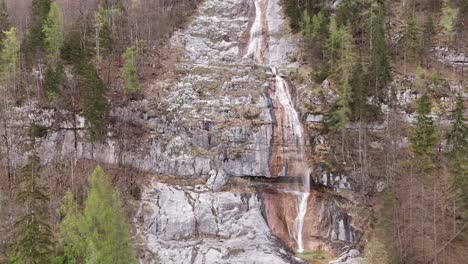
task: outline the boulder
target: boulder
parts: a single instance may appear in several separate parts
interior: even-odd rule
[[[209,188],[214,191],[217,191],[229,182],[229,176],[224,172],[225,171],[221,169],[217,171],[217,172],[213,170],[210,171],[208,175],[209,175],[209,178],[206,183]]]

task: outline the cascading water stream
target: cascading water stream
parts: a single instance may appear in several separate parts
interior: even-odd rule
[[[285,78],[281,77],[278,70],[274,65],[270,65],[275,78],[275,86],[270,88],[270,97],[275,108],[276,125],[277,137],[281,137],[279,141],[281,145],[279,155],[283,161],[281,163],[278,175],[273,176],[300,177],[303,183],[297,187],[292,191],[287,191],[297,196],[297,213],[292,234],[297,244],[297,251],[300,253],[304,251],[303,231],[304,221],[307,211],[308,200],[310,193],[309,169],[304,148],[303,130],[298,113],[294,107],[293,98],[291,94],[291,88]],[[250,29],[250,36],[245,57],[249,57],[259,64],[264,65],[266,60],[265,55],[264,48],[268,46],[268,39],[266,36],[269,30],[266,28],[268,16],[266,12],[269,6],[278,4],[276,0],[253,0],[255,5],[255,19]]]
[[[264,60],[262,52],[263,33],[262,16],[262,11],[260,0],[254,1],[255,7],[255,12],[256,16],[253,24],[251,28],[250,33],[249,42],[247,50],[247,56],[253,56],[254,61],[258,63],[263,64],[263,60]]]

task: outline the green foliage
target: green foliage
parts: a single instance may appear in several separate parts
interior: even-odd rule
[[[423,37],[422,39],[423,45],[425,48],[429,47],[432,43],[432,39],[433,37],[436,33],[434,22],[431,16],[428,16],[427,20],[426,21],[423,26]]]
[[[1,1],[0,4],[0,42],[2,41],[4,36],[3,32],[6,31],[11,28],[10,27],[9,18],[6,5],[4,0],[0,0]]]
[[[49,13],[43,27],[43,31],[45,39],[45,42],[49,57],[53,64],[57,64],[60,57],[60,51],[62,47],[63,43],[63,18],[58,4],[55,2],[51,4]]]
[[[358,23],[359,15],[359,5],[358,1],[352,0],[344,0],[339,5],[336,11],[336,19],[338,26],[343,26],[348,25],[352,27],[355,27]]]
[[[328,65],[329,64],[325,64],[320,70],[320,71],[314,74],[313,77],[315,81],[316,82],[320,84],[321,83],[328,77],[330,73],[330,69]]]
[[[42,138],[46,136],[47,134],[47,127],[41,125],[36,123],[33,123],[30,128],[30,134],[31,138]]]
[[[5,81],[14,79],[17,73],[19,65],[19,43],[18,43],[16,30],[13,26],[9,31],[4,32],[5,36],[2,47],[0,55],[0,72],[1,76],[0,80]]]
[[[373,0],[367,20],[368,28],[368,33],[370,41],[369,58],[369,64],[367,69],[369,84],[369,86],[374,88],[372,91],[371,95],[381,100],[385,97],[385,93],[384,89],[391,78],[390,63],[389,63],[385,32],[385,23],[384,19],[385,15],[383,2],[377,0]]]
[[[31,27],[29,31],[25,37],[22,48],[25,54],[30,55],[37,53],[37,51],[42,50],[46,47],[45,39],[45,35],[43,31],[43,26],[48,16],[51,5],[51,0],[32,0],[32,20]]]
[[[418,161],[418,166],[422,172],[428,172],[433,166],[434,149],[437,143],[438,139],[437,133],[431,116],[430,116],[432,105],[431,99],[428,95],[424,95],[418,100],[417,107],[417,115],[416,122],[410,132],[409,138],[410,144],[410,150],[415,159]]]
[[[421,89],[421,90],[425,87],[426,83],[426,70],[420,65],[418,65],[416,69],[416,77],[415,84],[416,88]]]
[[[130,92],[135,92],[140,91],[139,80],[137,68],[137,65],[139,57],[140,49],[136,46],[131,46],[126,49],[122,56],[125,62],[122,70],[125,80],[126,78],[127,84],[127,91]]]
[[[114,189],[109,178],[99,165],[89,178],[89,189],[83,212],[81,212],[71,193],[67,193],[64,197],[60,211],[62,219],[59,229],[59,246],[62,263],[73,264],[83,263],[118,264],[128,264],[137,263],[134,257],[132,248],[129,237],[129,227],[127,223],[127,219],[121,199],[118,191]]]
[[[49,264],[51,260],[52,250],[51,230],[48,221],[48,214],[47,203],[49,199],[46,188],[41,186],[39,182],[40,159],[35,151],[22,171],[22,179],[17,196],[18,201],[22,204],[25,209],[25,214],[16,224],[16,244],[13,250],[13,253],[10,259],[10,263],[27,264]]]
[[[62,202],[60,209],[61,221],[59,227],[58,240],[61,263],[72,264],[77,264],[82,263],[86,255],[86,240],[84,236],[83,218],[78,205],[74,199],[72,193],[67,192]]]
[[[463,114],[464,110],[464,102],[463,98],[459,95],[456,102],[456,107],[452,115],[453,123],[451,128],[448,134],[448,144],[452,145],[453,148],[452,151],[459,152],[468,152],[468,127],[465,122]]]
[[[327,22],[323,10],[319,11],[316,15],[310,16],[307,10],[305,10],[301,18],[300,31],[303,37],[306,42],[311,43],[315,39],[320,41],[326,36],[327,32]]]
[[[80,62],[75,68],[79,81],[79,85],[81,93],[82,102],[82,106],[90,140],[93,142],[102,140],[106,135],[107,129],[107,125],[108,103],[106,97],[107,88],[99,76],[97,71],[94,65],[84,62]]]
[[[338,59],[341,46],[342,39],[341,38],[341,33],[338,29],[337,25],[336,20],[333,16],[330,20],[329,29],[328,28],[329,34],[329,36],[325,44],[325,53],[326,59],[331,71],[335,71],[336,63]]]
[[[443,81],[439,73],[438,72],[434,72],[431,76],[431,80],[433,84],[438,85],[440,85]]]
[[[45,76],[44,87],[46,94],[46,95],[49,100],[50,101],[54,101],[60,95],[61,91],[61,86],[63,81],[64,73],[63,65],[59,63],[57,63],[55,67],[55,70],[51,65],[46,69]]]
[[[340,41],[340,49],[338,55],[338,73],[340,77],[340,87],[339,96],[337,102],[337,108],[333,114],[336,123],[333,127],[338,130],[342,130],[347,122],[349,122],[352,111],[351,108],[352,98],[353,100],[351,82],[353,71],[354,64],[353,45],[353,39],[350,26],[344,26],[338,30],[338,34]]]
[[[465,219],[468,220],[468,127],[463,115],[464,109],[463,97],[458,96],[455,110],[452,114],[453,123],[447,135],[447,143],[451,146],[451,150],[448,154],[450,168],[454,178],[455,185],[460,191],[465,210]]]
[[[374,234],[371,238],[367,243],[363,253],[363,257],[362,262],[364,264],[377,264],[375,263],[383,264],[387,264],[391,263],[389,255],[386,248],[386,244],[385,243],[383,238],[382,240],[382,235],[378,234]]]
[[[313,17],[309,16],[307,9],[306,11],[305,9],[301,17],[300,30],[301,34],[306,42],[310,41],[310,40],[312,36],[312,18]]]
[[[363,264],[375,264],[373,263],[386,264],[393,263],[391,251],[389,247],[389,240],[388,235],[392,230],[394,223],[394,211],[397,206],[397,197],[394,192],[387,190],[383,193],[382,202],[383,200],[382,207],[378,209],[377,214],[373,215],[371,219],[369,236],[370,238],[364,249],[363,256]]]
[[[447,38],[447,41],[450,42],[453,40],[454,34],[454,28],[453,24],[458,15],[458,9],[450,7],[450,3],[449,0],[444,0],[443,2],[442,15],[440,22],[440,27],[441,25],[444,34]]]
[[[412,18],[407,21],[407,22],[405,26],[401,32],[401,38],[399,41],[399,45],[404,49],[405,55],[411,57],[415,56],[420,47],[420,31],[414,19]]]
[[[309,15],[315,14],[319,12],[322,7],[321,1],[313,0],[284,0],[284,7],[285,13],[289,18],[290,26],[294,33],[300,32],[301,26],[301,21],[302,15],[306,9]]]
[[[61,57],[66,63],[71,64],[78,64],[90,59],[92,55],[92,51],[89,46],[84,43],[85,45],[82,46],[80,31],[71,31],[65,36],[64,43],[61,49]]]
[[[360,62],[354,68],[350,82],[352,90],[352,102],[351,107],[353,115],[353,119],[361,121],[367,121],[374,117],[379,110],[373,109],[373,105],[369,105],[367,98],[368,98],[368,89],[365,82],[365,74],[363,66]]]
[[[119,193],[112,187],[110,180],[106,173],[98,166],[89,178],[89,185],[90,187],[83,215],[83,229],[87,244],[87,254],[85,257],[85,263],[120,264],[127,264],[136,263],[130,242],[128,233],[129,228],[126,220],[126,216]]]
[[[295,32],[298,32],[300,29],[300,22],[301,14],[303,9],[301,7],[303,6],[299,6],[297,1],[286,0],[285,3],[285,12],[290,18],[290,25],[291,29]]]
[[[119,13],[120,9],[116,8],[106,9],[102,6],[99,6],[98,10],[95,15],[95,28],[96,32],[95,37],[97,37],[96,41],[96,54],[104,56],[104,57],[110,54],[112,50],[112,46],[113,42],[111,28],[109,22],[114,15]],[[97,59],[100,60],[100,58]]]

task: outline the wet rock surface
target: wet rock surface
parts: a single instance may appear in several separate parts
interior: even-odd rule
[[[304,246],[308,249],[317,249],[326,250],[339,255],[343,246],[349,245],[357,242],[361,238],[361,233],[352,227],[352,219],[349,215],[347,210],[343,205],[346,203],[330,195],[314,191],[312,191],[308,199],[307,208],[303,230],[304,238]],[[283,191],[275,189],[265,189],[260,192],[263,200],[265,217],[272,232],[279,237],[291,248],[297,248],[296,242],[291,234],[294,228],[297,205],[297,195],[290,191]]]

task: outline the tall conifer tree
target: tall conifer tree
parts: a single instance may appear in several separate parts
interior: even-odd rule
[[[46,46],[45,39],[45,35],[43,31],[43,26],[48,16],[51,5],[51,0],[32,0],[32,20],[31,27],[24,40],[22,48],[26,54],[30,55],[36,53],[37,51],[44,50]],[[29,56],[25,56],[29,59],[33,59]]]
[[[119,193],[112,187],[110,180],[106,173],[98,166],[89,178],[89,191],[85,206],[83,217],[83,236],[86,240],[87,246],[87,254],[85,258],[85,263],[118,264],[129,264],[136,263],[129,237],[129,228],[126,220],[126,216]]]
[[[4,36],[3,31],[9,30],[10,28],[10,26],[8,12],[5,2],[5,0],[0,0],[0,42],[2,41]]]
[[[430,117],[432,105],[431,99],[428,95],[424,95],[417,101],[417,113],[416,122],[410,132],[409,141],[410,139],[410,150],[417,162],[421,172],[425,173],[433,168],[433,161],[435,148],[438,139],[436,129],[434,125],[431,115]]]
[[[352,111],[351,109],[352,97],[352,90],[351,83],[353,70],[354,66],[353,43],[353,39],[350,26],[344,26],[338,30],[338,37],[340,40],[340,48],[338,54],[338,72],[340,79],[340,87],[339,96],[337,102],[337,110],[333,113],[336,120],[335,128],[342,130],[347,122],[349,122]]]
[[[39,183],[40,159],[35,151],[22,171],[22,180],[20,186],[20,190],[17,195],[18,200],[24,207],[26,211],[24,215],[16,224],[17,232],[16,237],[17,241],[12,255],[10,259],[11,263],[18,264],[49,264],[52,258],[52,239],[51,230],[48,221],[48,210],[47,205],[49,198],[46,188]]]
[[[369,76],[369,86],[373,88],[371,94],[377,99],[383,100],[385,93],[384,89],[391,79],[390,65],[388,57],[388,53],[386,41],[385,28],[385,19],[384,4],[378,0],[373,0],[371,6],[367,22],[368,26],[368,34],[370,42],[369,57],[369,63],[367,71]]]

